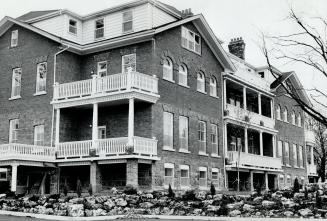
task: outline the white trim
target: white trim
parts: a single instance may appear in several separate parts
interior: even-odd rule
[[[199,167],[199,171],[203,171],[207,172],[208,168],[207,170],[207,167],[201,167],[203,166]]]
[[[216,172],[219,173],[219,169],[217,168],[212,168],[212,170],[211,168],[212,172]]]
[[[172,163],[164,163],[164,168],[170,168],[174,169],[175,165]]]
[[[181,165],[179,166],[181,170],[189,170],[190,168],[190,166],[188,165]],[[189,174],[188,173],[188,175],[189,175]]]
[[[0,168],[0,172],[7,172],[9,170],[6,168]]]

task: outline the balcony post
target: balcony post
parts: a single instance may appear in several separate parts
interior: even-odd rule
[[[269,190],[268,181],[268,172],[266,172],[264,173],[265,179],[265,190]]]
[[[272,138],[273,146],[272,144],[273,148],[273,157],[275,158],[277,156],[276,151],[276,135],[273,135],[273,140]]]
[[[16,192],[17,188],[17,172],[18,166],[19,165],[15,164],[10,165],[12,166],[12,170],[11,185],[11,190],[12,192]]]
[[[258,107],[259,115],[263,114],[262,113],[261,104],[261,93],[259,93],[258,96]]]
[[[55,146],[58,146],[60,141],[60,109],[58,109],[60,108],[56,109],[56,116],[55,131]]]
[[[271,118],[274,119],[274,100],[272,99],[270,100],[271,110]]]
[[[246,96],[247,98],[246,93],[246,87],[243,87],[243,106],[244,110],[247,110],[247,101]]]
[[[128,91],[131,90],[132,86],[132,69],[133,68],[129,67],[127,69],[127,89]]]
[[[92,94],[95,94],[97,91],[97,81],[98,75],[94,74],[92,76]]]
[[[246,126],[244,129],[245,146],[245,153],[248,153],[248,130]]]
[[[260,131],[260,137],[259,135],[260,141],[260,155],[263,156],[263,140],[262,131]]]
[[[130,98],[129,100],[129,104],[128,121],[128,146],[133,146],[134,129],[134,98]]]
[[[55,82],[53,86],[54,90],[53,94],[54,100],[57,100],[59,97],[59,83],[57,82]]]
[[[96,141],[98,138],[98,103],[94,103],[93,106],[93,111],[92,128],[92,149],[96,149],[97,148],[96,145],[97,144]]]

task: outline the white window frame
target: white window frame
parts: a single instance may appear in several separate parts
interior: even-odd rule
[[[296,125],[300,127],[302,127],[302,118],[300,114],[298,114],[297,117],[297,121]]]
[[[288,119],[288,110],[285,106],[284,108],[283,115],[283,121],[285,122],[289,122]]]
[[[199,154],[203,154],[206,155],[207,148],[206,147],[207,140],[206,139],[207,132],[206,123],[205,121],[198,121],[198,138],[199,150]]]
[[[297,125],[296,122],[296,118],[295,113],[296,112],[292,111],[291,116],[291,122],[293,125]]]
[[[188,87],[188,70],[186,65],[184,64],[180,64],[179,67],[178,81],[179,85],[181,85],[187,87]]]
[[[190,169],[189,165],[180,165],[180,185],[181,189],[189,188],[190,184]],[[186,177],[182,177],[182,170],[186,170],[187,171],[187,175]],[[182,185],[185,183],[187,183],[187,185]]]
[[[167,57],[164,60],[162,67],[163,73],[163,79],[173,82],[174,82],[173,73],[173,63],[171,58]]]
[[[202,189],[207,189],[208,172],[208,171],[207,167],[199,167],[199,188]],[[205,177],[203,178],[201,178],[201,173],[203,172],[205,173]]]
[[[278,180],[279,186],[279,188],[281,188],[285,186],[285,176],[281,174],[279,176],[279,182]],[[281,181],[282,179],[282,183]]]
[[[169,112],[163,112],[163,138],[164,136],[163,145],[163,149],[170,150],[174,150],[174,119],[174,114]],[[169,137],[169,144],[165,143],[165,140],[168,139]]]
[[[122,33],[126,33],[133,32],[134,28],[134,15],[133,10],[127,10],[129,11],[124,11],[122,14]],[[131,21],[131,29],[129,30],[125,30],[125,25],[126,23],[130,23]],[[131,19],[127,19],[126,16],[127,13],[131,13]]]
[[[174,172],[175,165],[172,163],[164,163],[164,187],[167,188],[168,188],[170,183],[171,187],[174,187],[174,180],[175,170]],[[172,176],[166,176],[166,169],[171,169],[172,171]],[[172,182],[167,182],[167,181],[171,181]]]
[[[214,124],[210,124],[210,139],[212,147],[211,154],[215,156],[219,156],[218,141],[218,125]],[[215,136],[215,140],[214,138]]]
[[[303,146],[299,145],[298,147],[298,151],[299,155],[298,156],[298,160],[300,163],[299,162],[299,167],[303,168],[304,167],[303,152]]]
[[[9,122],[9,143],[16,143],[18,141],[18,137],[19,123],[19,119],[17,118],[15,119],[11,119]]]
[[[100,61],[102,62],[98,62],[97,65],[97,73],[98,77],[103,77],[107,76],[107,73],[108,65],[107,61]],[[105,69],[101,68],[102,63],[103,64],[105,64]]]
[[[182,47],[195,53],[201,55],[201,36],[192,31],[187,28],[183,26],[182,25],[181,34],[181,43]],[[199,42],[196,42],[196,38],[200,39],[199,40]]]
[[[99,126],[97,127],[98,133],[98,139],[106,139],[106,126],[105,125],[103,126]]]
[[[293,165],[294,167],[298,167],[298,160],[297,145],[295,144],[292,145],[293,157]]]
[[[209,95],[213,97],[217,97],[217,80],[213,75],[210,79],[210,88]]]
[[[277,120],[281,120],[281,106],[279,105],[277,105],[276,112],[276,118]]]
[[[105,19],[103,18],[99,18],[95,20],[94,23],[95,27],[94,32],[94,37],[96,40],[104,38],[105,30]],[[97,23],[100,22],[102,21],[103,25],[103,27],[101,28],[97,28]],[[102,36],[98,36],[99,33],[102,33]]]
[[[133,68],[132,69],[132,72],[136,72],[136,55],[134,52],[133,54],[129,54],[125,55],[122,56],[122,73],[127,73],[129,67]],[[125,59],[128,59],[128,63],[125,62]]]
[[[70,18],[69,17],[68,24],[68,33],[75,35],[77,35],[77,20]],[[71,21],[76,23],[74,24],[76,25],[71,25]]]
[[[18,46],[18,42],[19,34],[18,30],[13,30],[11,33],[11,41],[10,46],[12,47],[16,47]]]
[[[44,124],[39,124],[41,125],[35,125],[34,128],[34,145],[39,146],[44,146],[45,136],[44,138],[45,134],[45,131]]]
[[[284,142],[284,147],[285,159],[285,163],[288,167],[290,164],[290,151],[289,144],[288,142]]]
[[[277,149],[278,147],[277,157],[279,157],[283,159],[283,141],[279,140],[278,142],[278,146]]]
[[[206,93],[205,82],[205,76],[203,72],[198,72],[197,75],[197,91],[202,93]]]
[[[11,96],[12,100],[14,98],[20,98],[21,96],[21,84],[22,72],[22,68],[14,68],[12,71],[12,83]],[[20,78],[16,78],[16,75],[20,76],[18,77]],[[17,80],[19,81],[16,81]]]
[[[36,86],[36,94],[39,94],[46,93],[46,88],[47,72],[47,62],[42,62],[37,64],[37,69]],[[40,76],[40,68],[43,66],[41,65],[46,65],[44,66],[45,68],[45,73],[42,73],[45,75],[42,80]]]
[[[188,141],[189,125],[189,121],[188,117],[183,116],[179,116],[179,141],[180,151],[187,151],[188,153]],[[181,144],[184,143],[184,145]]]

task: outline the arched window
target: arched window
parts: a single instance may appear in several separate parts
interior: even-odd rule
[[[188,86],[187,85],[188,71],[186,66],[184,64],[180,64],[182,65],[179,65],[179,84],[184,86]]]
[[[277,120],[281,120],[281,108],[279,104],[276,109],[276,116]]]
[[[297,119],[297,124],[300,128],[302,125],[302,118],[300,114],[298,114]]]
[[[213,75],[210,79],[210,96],[217,97],[217,81],[215,77]]]
[[[173,81],[173,64],[171,59],[167,57],[164,61],[163,64],[163,79],[170,80],[168,81]]]
[[[199,72],[197,75],[197,91],[199,91],[205,93],[205,76],[203,72]]]
[[[285,108],[283,114],[283,118],[284,122],[288,122],[288,111],[286,107]]]
[[[296,125],[296,120],[295,117],[296,119],[295,113],[296,112],[292,111],[291,118],[291,123],[294,125]]]

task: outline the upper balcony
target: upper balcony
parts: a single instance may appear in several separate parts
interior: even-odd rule
[[[307,164],[307,174],[310,176],[317,176],[317,168],[315,164]]]
[[[60,108],[76,106],[94,103],[95,102],[99,103],[104,102],[120,100],[125,100],[132,97],[136,99],[152,103],[154,103],[159,99],[158,90],[158,77],[130,71],[129,72],[110,75],[102,77],[93,74],[92,79],[91,79],[59,84],[58,82],[54,86],[54,93],[53,102],[54,106]]]
[[[315,141],[315,135],[314,131],[310,130],[305,130],[305,141],[308,142],[313,143],[314,145]]]

